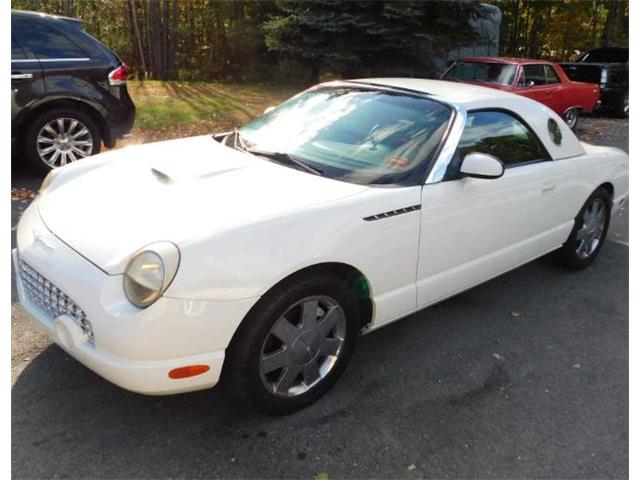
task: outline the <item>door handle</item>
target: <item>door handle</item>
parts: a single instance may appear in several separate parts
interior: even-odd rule
[[[11,78],[12,80],[23,79],[29,79],[33,78],[33,74],[29,73],[13,73],[11,74]]]
[[[555,190],[556,186],[555,184],[547,184],[549,185],[544,185],[542,189],[542,193],[545,194],[549,193]]]

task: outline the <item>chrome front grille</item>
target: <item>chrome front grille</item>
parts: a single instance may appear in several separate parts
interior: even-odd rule
[[[87,319],[84,311],[66,294],[28,264],[22,260],[19,260],[19,267],[21,280],[27,297],[53,319],[63,314],[69,315],[80,327],[91,343],[95,342],[91,324]]]

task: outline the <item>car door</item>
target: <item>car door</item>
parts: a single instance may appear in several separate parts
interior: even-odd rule
[[[553,109],[557,114],[563,114],[554,107],[555,104],[554,95],[558,92],[559,83],[550,83],[547,79],[547,73],[544,64],[530,64],[522,66],[519,79],[517,84],[515,93],[532,99],[544,104]]]
[[[93,77],[99,73],[99,79],[104,83],[106,75],[103,71],[98,72],[94,71],[92,58],[87,46],[80,43],[80,35],[73,36],[69,34],[70,27],[64,23],[64,20],[50,19],[26,18],[18,17],[12,21],[21,34],[20,41],[27,47],[40,62],[42,66],[48,95],[64,94],[68,92],[73,92],[77,95],[82,94],[83,90],[90,91]]]
[[[45,92],[42,69],[40,63],[31,52],[20,40],[20,31],[12,28],[11,39],[11,116],[12,124],[18,115],[28,106],[44,96]],[[20,132],[11,132],[13,137]]]
[[[556,200],[556,186],[553,181],[554,163],[541,141],[529,127],[514,113],[501,110],[482,110],[469,113],[461,139],[443,180],[423,187],[420,249],[417,273],[418,308],[427,306],[526,262],[556,247],[559,236],[565,234],[556,227],[557,219],[548,213]],[[464,155],[472,152],[486,153],[499,158],[505,165],[504,175],[496,179],[487,179],[460,177],[459,170]]]
[[[572,99],[568,98],[567,84],[562,82],[553,65],[546,65],[545,63],[544,68],[547,88],[549,88],[551,92],[551,97],[547,100],[546,105],[557,113],[562,116],[567,109],[573,105],[568,102]]]

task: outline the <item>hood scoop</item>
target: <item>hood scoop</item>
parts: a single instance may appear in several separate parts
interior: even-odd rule
[[[156,178],[158,180],[162,183],[169,184],[173,183],[174,181],[170,176],[163,172],[154,168],[151,168],[151,172]]]

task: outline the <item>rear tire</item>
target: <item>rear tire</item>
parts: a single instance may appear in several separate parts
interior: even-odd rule
[[[58,108],[43,113],[33,121],[28,129],[24,138],[25,143],[24,152],[27,161],[34,170],[42,175],[46,175],[51,169],[62,166],[61,155],[52,160],[55,150],[47,153],[47,149],[56,145],[55,141],[62,137],[67,141],[63,144],[65,164],[74,161],[99,153],[101,146],[101,137],[99,129],[91,117],[79,110],[64,108]]]
[[[621,97],[619,103],[616,108],[616,115],[622,118],[629,118],[629,94],[626,90]]]
[[[555,259],[559,264],[571,269],[582,269],[587,267],[595,260],[604,243],[609,226],[611,207],[611,200],[609,192],[601,186],[588,198],[575,219],[574,226],[565,244],[553,254]]]
[[[574,108],[569,110],[563,115],[563,119],[572,131],[576,132],[580,113],[580,109]]]
[[[308,278],[293,278],[277,286],[265,295],[251,310],[234,336],[227,350],[223,373],[223,381],[245,405],[272,415],[282,415],[292,413],[313,403],[326,393],[342,374],[352,354],[360,328],[360,313],[356,299],[347,286],[339,277],[323,272]],[[335,327],[329,326],[335,320]]]

